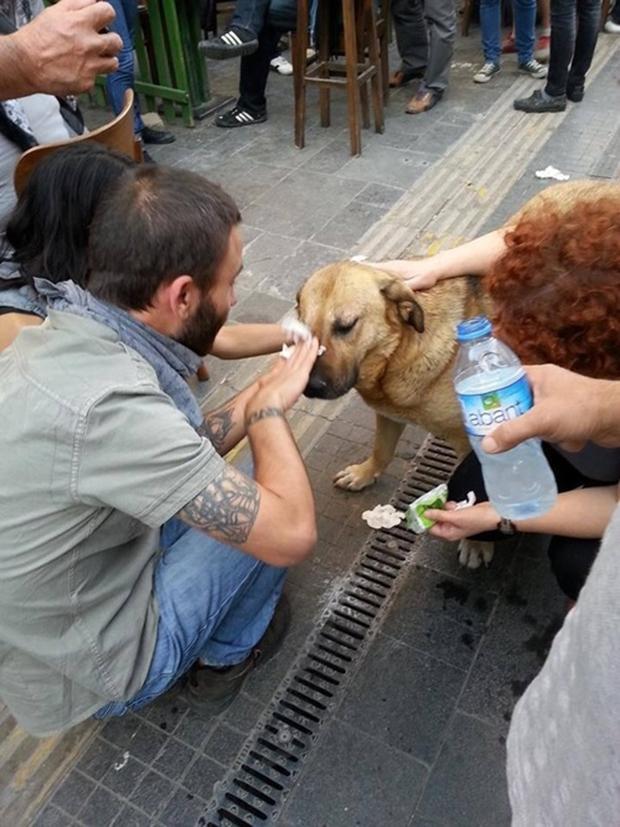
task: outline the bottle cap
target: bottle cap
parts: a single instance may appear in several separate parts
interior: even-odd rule
[[[492,326],[490,320],[485,316],[480,315],[470,319],[465,320],[459,323],[456,328],[456,338],[458,342],[468,342],[491,334],[492,330]]]

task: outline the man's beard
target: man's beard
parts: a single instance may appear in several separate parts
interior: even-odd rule
[[[215,337],[226,320],[228,314],[218,314],[210,298],[205,296],[193,317],[189,319],[180,335],[176,338],[180,343],[200,356],[205,356],[211,352]]]

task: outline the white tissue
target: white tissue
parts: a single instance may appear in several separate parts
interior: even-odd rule
[[[535,171],[535,176],[540,179],[551,179],[559,181],[564,181],[569,180],[570,176],[561,172],[560,170],[550,165],[544,169]]]
[[[392,528],[398,525],[405,516],[404,512],[396,510],[393,506],[389,505],[377,505],[372,510],[368,510],[362,513],[362,518],[372,529],[388,528]]]
[[[279,355],[286,360],[290,359],[294,352],[295,345],[291,345],[283,344]],[[326,348],[320,344],[317,355],[322,356],[326,349]]]
[[[473,491],[469,491],[466,499],[461,501],[456,504],[455,510],[459,510],[473,506],[476,502],[476,496]]]

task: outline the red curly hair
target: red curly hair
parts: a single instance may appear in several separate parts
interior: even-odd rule
[[[514,349],[524,363],[532,364],[550,362],[589,376],[608,379],[620,379],[620,222],[619,201],[608,196],[592,201],[578,203],[567,211],[555,211],[547,205],[544,211],[527,211],[505,238],[508,249],[485,278],[485,285],[493,304],[492,318],[501,338]]]

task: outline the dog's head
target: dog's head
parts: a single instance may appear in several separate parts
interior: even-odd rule
[[[386,362],[397,347],[406,330],[422,333],[424,329],[424,314],[412,291],[401,281],[369,266],[346,261],[327,266],[313,274],[302,287],[298,295],[298,314],[326,348],[325,353],[317,359],[305,392],[306,396],[333,399],[339,397],[358,384],[372,384],[373,378],[384,370]]]

